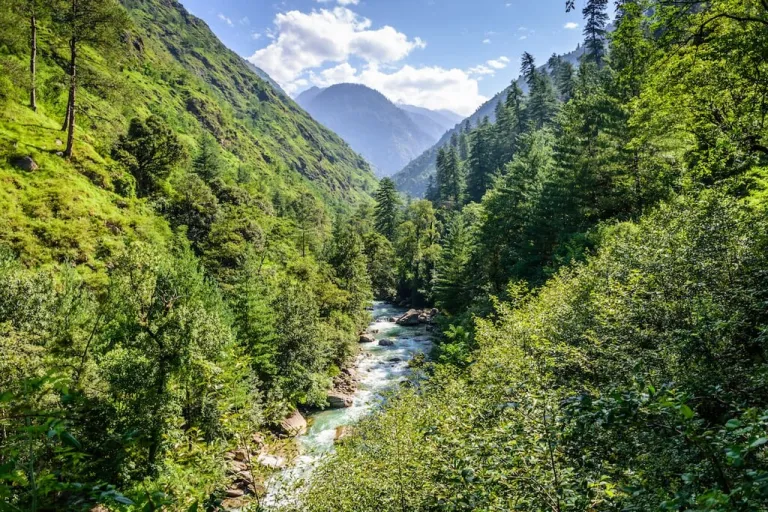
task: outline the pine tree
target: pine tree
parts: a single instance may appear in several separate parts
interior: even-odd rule
[[[193,161],[192,165],[193,171],[201,177],[206,183],[210,183],[221,176],[223,172],[225,164],[219,144],[213,136],[206,132],[200,140],[198,152]]]
[[[67,159],[72,157],[75,136],[74,132],[76,124],[79,51],[83,45],[89,45],[101,53],[115,48],[121,44],[121,37],[128,22],[127,13],[116,0],[59,0],[60,4],[56,10],[61,19],[55,25],[69,41],[70,58],[68,71],[69,85],[68,102],[63,129],[67,130],[67,144],[64,154]]]
[[[475,202],[479,202],[491,183],[493,174],[496,170],[493,166],[493,151],[494,147],[493,140],[493,128],[486,116],[477,128],[472,133],[470,144],[470,155],[467,176],[467,200]]]
[[[582,12],[585,19],[585,24],[584,31],[586,52],[583,57],[589,61],[593,62],[599,67],[601,67],[606,53],[605,37],[606,33],[606,27],[609,17],[606,11],[608,0],[587,0],[587,3]]]
[[[469,229],[462,214],[458,213],[454,215],[448,223],[440,257],[436,266],[433,287],[436,304],[440,309],[449,313],[457,313],[466,305],[468,298],[466,282],[467,278],[466,273],[472,250],[472,240]]]
[[[375,196],[376,201],[375,214],[375,226],[377,231],[384,236],[391,242],[395,242],[400,207],[402,203],[393,181],[389,178],[385,178],[381,180],[379,188]]]

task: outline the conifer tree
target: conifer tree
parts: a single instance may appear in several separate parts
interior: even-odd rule
[[[602,66],[606,50],[605,40],[606,30],[606,25],[609,19],[606,9],[607,9],[608,0],[587,0],[587,3],[582,12],[585,19],[585,24],[584,31],[586,52],[583,57],[589,61],[594,62],[598,67]]]
[[[470,153],[466,192],[468,201],[479,202],[491,183],[493,174],[496,170],[493,166],[493,141],[492,139],[493,127],[486,116],[477,128],[472,133],[470,145]]]
[[[378,232],[387,238],[390,242],[394,242],[395,238],[399,215],[399,210],[402,203],[393,181],[389,178],[383,178],[380,183],[379,188],[375,196],[376,201],[375,214],[375,227]]]
[[[126,12],[116,0],[59,0],[57,11],[59,18],[55,25],[58,29],[68,40],[70,55],[68,70],[69,88],[68,101],[63,130],[67,130],[67,144],[64,154],[67,159],[72,157],[74,144],[77,108],[77,89],[79,81],[78,68],[81,49],[83,45],[91,46],[101,53],[115,48],[119,46],[124,29],[128,23],[128,18]]]

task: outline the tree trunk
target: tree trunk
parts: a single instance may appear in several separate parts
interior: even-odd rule
[[[67,122],[67,146],[65,152],[65,157],[69,159],[73,155],[74,134],[75,124],[76,102],[77,70],[76,66],[77,50],[77,39],[73,36],[70,42],[71,55],[70,72],[70,89],[66,124]]]
[[[37,111],[36,96],[36,70],[37,48],[37,20],[34,11],[30,18],[31,38],[30,69],[30,106],[33,111]]]

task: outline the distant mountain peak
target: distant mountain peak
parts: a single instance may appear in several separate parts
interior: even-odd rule
[[[457,114],[445,113],[408,105],[396,105],[380,92],[361,84],[340,83],[324,88],[312,87],[297,95],[295,100],[317,120],[340,135],[354,149],[366,158],[376,170],[379,176],[390,176],[437,141],[446,131],[455,126]]]

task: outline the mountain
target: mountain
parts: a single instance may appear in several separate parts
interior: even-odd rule
[[[429,178],[436,170],[436,158],[439,149],[450,141],[452,135],[456,132],[468,121],[474,127],[487,116],[491,122],[495,122],[495,109],[498,104],[506,99],[511,86],[497,94],[481,106],[458,126],[443,134],[439,141],[409,163],[393,176],[398,190],[414,197],[424,197]],[[560,56],[563,60],[576,66],[584,52],[584,47],[580,46],[573,51]],[[523,91],[527,93],[527,85],[522,77],[518,77],[516,83]],[[542,69],[546,66],[542,66],[538,69]]]
[[[288,98],[289,96],[276,81],[275,81],[264,71],[249,61],[244,59],[246,65],[260,77],[264,81],[268,83],[276,90]]]
[[[71,162],[55,156],[66,136],[59,131],[66,107],[66,90],[41,85],[40,107],[36,113],[24,107],[23,81],[1,83],[0,103],[0,206],[10,219],[0,225],[0,244],[6,244],[29,262],[66,260],[96,265],[94,247],[115,248],[131,237],[161,245],[167,234],[161,217],[132,195],[134,179],[112,160],[111,151],[116,141],[125,135],[132,120],[143,120],[154,114],[179,137],[188,155],[194,156],[203,137],[212,137],[222,153],[230,180],[237,180],[240,187],[249,187],[266,214],[274,217],[284,205],[307,193],[328,212],[351,208],[356,202],[368,198],[377,185],[369,165],[338,136],[321,125],[239,56],[225,47],[203,21],[192,15],[176,0],[121,0],[131,20],[115,55],[103,56],[87,46],[82,50],[84,79],[78,90],[78,110],[75,155]],[[38,64],[40,76],[64,76],[68,53],[66,44],[44,38]],[[34,173],[18,173],[10,163],[19,155],[30,156],[40,168]],[[58,215],[32,206],[41,197],[56,197]],[[9,49],[8,41],[23,41],[23,35],[0,30],[0,47]],[[0,59],[0,77],[8,76],[7,59]]]
[[[402,103],[398,103],[397,106],[408,113],[415,122],[422,123],[424,127],[430,125],[438,127],[439,131],[436,137],[438,139],[448,130],[453,128],[465,118],[448,110],[432,110]]]
[[[267,181],[279,188],[289,187],[291,183],[302,183],[322,195],[327,202],[341,205],[351,199],[365,195],[375,185],[369,166],[339,137],[315,121],[291,99],[263,72],[227,48],[212,32],[206,23],[188,12],[177,0],[121,0],[137,29],[143,50],[134,57],[153,68],[164,70],[165,75],[158,78],[158,92],[138,99],[130,115],[144,111],[154,112],[161,106],[173,125],[189,125],[188,117],[193,122],[190,136],[205,131],[213,135],[223,146],[261,174],[271,176]],[[141,87],[141,80],[135,80],[131,87]],[[126,119],[117,119],[124,126]]]
[[[390,176],[437,141],[447,128],[453,126],[447,115],[413,107],[407,110],[397,106],[377,91],[360,84],[338,84],[324,89],[314,87],[303,92],[296,98],[297,102],[318,121],[338,134],[371,163],[379,177]]]

